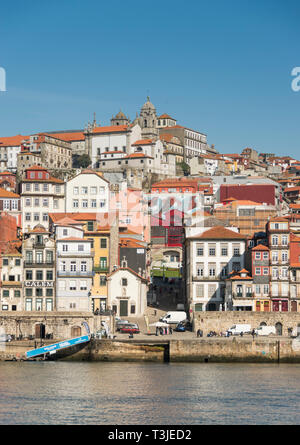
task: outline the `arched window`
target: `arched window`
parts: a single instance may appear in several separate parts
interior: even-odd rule
[[[147,120],[145,118],[144,123],[144,127],[147,127]]]

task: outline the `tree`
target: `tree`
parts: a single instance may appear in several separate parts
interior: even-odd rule
[[[73,155],[72,160],[72,164],[73,168],[86,168],[91,164],[91,160],[89,155],[87,154],[84,154],[80,155]]]

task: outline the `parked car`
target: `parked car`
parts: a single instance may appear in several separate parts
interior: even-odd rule
[[[180,311],[168,311],[164,316],[160,318],[160,321],[170,324],[171,323],[177,324],[187,319],[187,315],[186,312]]]
[[[8,342],[12,341],[12,339],[11,335],[7,334],[0,334],[0,342]]]
[[[130,322],[127,320],[121,320],[121,319],[117,321],[116,324],[116,330],[119,331],[120,331],[120,329],[124,326],[125,326]]]
[[[140,332],[139,327],[137,324],[127,323],[128,324],[124,324],[124,326],[120,328],[120,333],[128,333],[132,334],[134,333],[138,333]]]

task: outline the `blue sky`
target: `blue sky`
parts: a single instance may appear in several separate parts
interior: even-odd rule
[[[83,128],[96,112],[97,123],[108,126],[111,116],[122,109],[132,120],[149,95],[159,114],[166,113],[177,119],[178,123],[207,134],[209,143],[222,153],[240,152],[244,147],[252,147],[261,152],[271,152],[300,158],[300,94],[291,90],[292,69],[300,65],[300,4],[298,0],[239,0],[183,1],[171,0],[144,2],[132,0],[125,1],[67,0],[16,0],[12,2],[2,2],[0,10],[0,66],[6,70],[7,92],[0,92],[0,136],[5,136],[55,130]]]

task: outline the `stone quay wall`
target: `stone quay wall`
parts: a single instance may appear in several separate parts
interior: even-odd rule
[[[222,312],[214,311],[208,312],[195,312],[193,318],[193,324],[195,333],[199,329],[203,330],[203,335],[206,336],[211,331],[216,331],[217,333],[224,332],[235,324],[250,324],[252,329],[258,327],[262,322],[269,326],[274,326],[278,323],[280,323],[282,327],[282,335],[287,337],[289,333],[288,329],[292,328],[297,328],[298,324],[300,326],[300,312],[265,312],[231,311],[226,311]]]
[[[26,339],[31,336],[35,337],[36,331],[36,325],[43,324],[45,327],[45,334],[52,334],[53,340],[66,339],[86,334],[86,330],[82,325],[83,321],[87,322],[92,333],[93,332],[100,328],[100,317],[94,317],[92,313],[76,312],[72,313],[56,312],[30,312],[30,314],[27,312],[10,312],[0,315],[0,332],[13,335],[17,338],[21,336]]]

